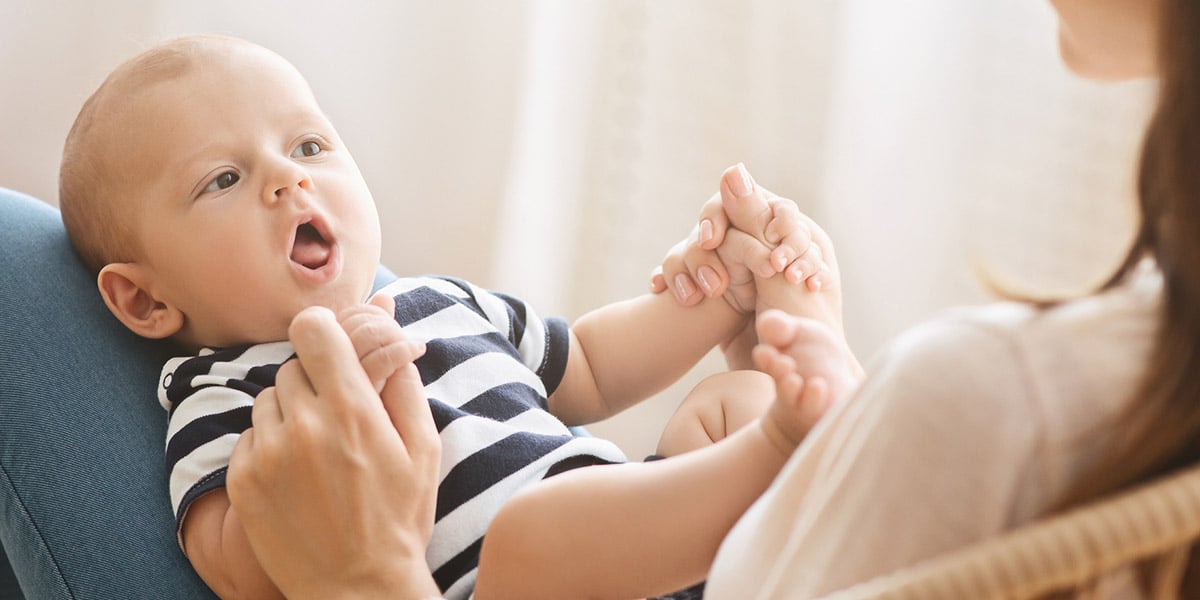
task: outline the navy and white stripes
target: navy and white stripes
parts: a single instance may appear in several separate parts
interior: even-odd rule
[[[396,298],[396,317],[410,339],[426,342],[426,354],[416,361],[443,445],[434,534],[426,556],[437,581],[449,598],[467,598],[473,586],[483,532],[502,504],[517,491],[560,469],[554,466],[621,462],[625,458],[613,444],[597,438],[573,437],[567,428],[546,410],[546,397],[555,390],[565,373],[569,344],[567,324],[559,319],[541,319],[517,298],[486,291],[457,279],[424,277],[400,279],[382,290]],[[166,449],[171,491],[178,527],[191,500],[223,484],[229,456],[240,433],[250,426],[249,409],[257,392],[273,383],[277,366],[292,356],[291,344],[280,342],[244,348],[202,352],[200,356],[173,359],[165,365],[159,401],[171,412]]]

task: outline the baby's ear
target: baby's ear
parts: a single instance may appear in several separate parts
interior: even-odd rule
[[[183,327],[184,315],[177,307],[155,296],[150,285],[152,277],[145,267],[136,263],[110,263],[99,272],[97,283],[101,294],[110,311],[128,328],[140,336],[153,339],[166,338],[178,332]]]

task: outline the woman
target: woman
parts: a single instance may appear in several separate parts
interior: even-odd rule
[[[711,573],[708,598],[744,598],[751,589],[764,596],[813,597],[965,545],[1035,518],[1155,476],[1197,459],[1200,412],[1191,405],[1200,393],[1200,168],[1200,6],[1192,0],[1051,0],[1059,14],[1062,55],[1072,69],[1092,79],[1116,79],[1161,74],[1162,86],[1158,111],[1147,132],[1140,179],[1142,226],[1135,247],[1108,287],[1092,296],[1046,309],[1013,304],[957,313],[903,335],[870,371],[861,389],[800,447],[774,485],[728,535]],[[351,403],[331,422],[312,420],[324,428],[298,437],[268,419],[255,420],[256,437],[272,443],[238,448],[248,475],[235,484],[231,468],[230,495],[246,512],[255,551],[278,584],[293,597],[436,597],[422,558],[429,517],[430,461],[436,462],[436,437],[397,422],[404,451],[396,458],[379,449],[396,443],[395,432],[371,428],[371,419]],[[339,394],[334,365],[343,345],[335,325],[315,323],[299,333],[328,349],[303,362],[315,393],[280,404],[285,412],[314,410],[322,396]],[[790,321],[780,319],[776,335],[765,341],[785,352],[795,336]],[[312,496],[300,507],[289,489],[340,490],[336,497]],[[396,498],[388,514],[379,514],[370,499],[386,494]],[[398,474],[385,483],[354,475],[381,470]],[[322,457],[290,462],[280,458],[296,452]],[[272,512],[269,507],[286,500],[294,509]],[[352,472],[338,464],[375,464]],[[667,260],[668,281],[681,259]],[[312,470],[311,460],[322,461],[330,467]],[[418,485],[395,486],[409,477]],[[693,241],[689,253],[704,254]]]
[[[804,443],[770,489],[727,536],[709,577],[708,597],[735,598],[754,588],[764,597],[816,597],[953,550],[1042,516],[1199,460],[1200,370],[1195,351],[1200,339],[1200,173],[1195,166],[1200,147],[1200,6],[1189,0],[1057,0],[1063,57],[1074,71],[1089,78],[1115,80],[1149,75],[1162,65],[1162,102],[1147,134],[1140,174],[1142,229],[1125,262],[1103,291],[1052,307],[1003,304],[952,313],[901,335],[876,362],[859,392]],[[784,349],[791,341],[786,320],[769,343]]]

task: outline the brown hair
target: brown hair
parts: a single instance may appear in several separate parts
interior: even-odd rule
[[[120,131],[115,118],[126,106],[132,95],[155,83],[179,77],[191,68],[199,54],[221,45],[251,43],[235,38],[212,35],[196,35],[176,39],[148,49],[117,67],[85,102],[75,120],[65,140],[59,176],[59,204],[65,228],[76,252],[91,271],[96,274],[106,263],[132,261],[140,247],[130,222],[137,207],[121,196],[135,189],[138,182],[131,180],[127,163],[113,144],[126,132]]]
[[[1057,508],[1064,509],[1200,461],[1200,4],[1193,0],[1162,0],[1159,33],[1160,94],[1157,107],[1144,139],[1138,184],[1142,222],[1134,245],[1121,268],[1106,287],[1111,287],[1126,279],[1145,255],[1155,259],[1163,274],[1164,290],[1157,333],[1141,386],[1115,434],[1111,449],[1064,497]],[[1200,598],[1200,580],[1195,549],[1185,584],[1185,597]]]

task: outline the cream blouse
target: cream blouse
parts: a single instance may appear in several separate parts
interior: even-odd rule
[[[706,599],[815,598],[960,547],[1031,520],[1048,507],[1099,454],[1105,431],[1121,425],[1114,420],[1134,397],[1156,327],[1162,284],[1161,274],[1146,264],[1130,282],[1107,292],[1041,311],[1016,302],[954,311],[903,334],[875,360],[857,393],[832,411],[806,439],[759,501],[744,515],[722,544],[709,578]]]

